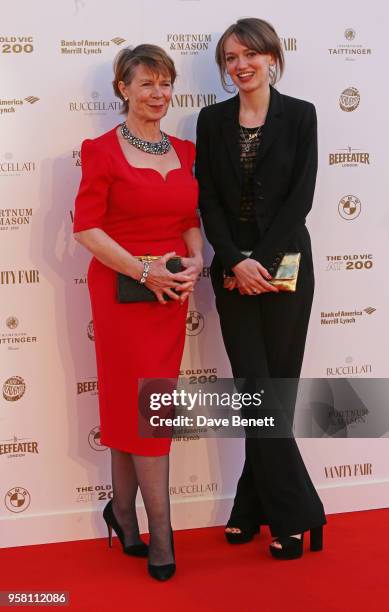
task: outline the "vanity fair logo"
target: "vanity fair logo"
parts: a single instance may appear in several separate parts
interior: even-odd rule
[[[350,271],[371,270],[373,266],[373,255],[369,253],[364,253],[360,254],[326,255],[326,271]]]
[[[35,269],[30,270],[10,270],[0,271],[0,285],[6,285],[29,284],[35,284],[40,282],[39,271]]]
[[[345,358],[345,363],[342,365],[327,367],[325,372],[327,377],[343,377],[366,376],[368,377],[373,373],[372,364],[367,363],[363,364],[355,364],[353,359],[354,358],[350,356]]]
[[[194,336],[200,334],[204,327],[205,321],[203,315],[197,311],[191,310],[193,311],[188,311],[186,322],[186,335],[190,336]]]
[[[356,464],[337,465],[331,466],[325,466],[324,469],[326,479],[332,479],[357,478],[363,476],[373,476],[373,463],[358,463]]]
[[[12,208],[0,208],[0,231],[14,230],[18,230],[23,226],[29,225],[32,217],[32,208],[18,209]]]
[[[26,456],[26,454],[39,454],[38,443],[37,441],[33,441],[29,438],[18,438],[15,434],[12,438],[4,440],[0,440],[0,456],[3,455],[10,459],[21,458]]]
[[[280,40],[283,50],[287,52],[292,51],[297,51],[297,39],[294,37],[280,37]]]
[[[213,104],[217,102],[216,94],[212,93],[202,94],[204,93],[196,93],[191,94],[187,93],[183,93],[179,94],[173,94],[171,101],[172,108],[201,108]]]
[[[359,149],[355,149],[348,146],[347,148],[343,149],[338,149],[342,152],[329,153],[329,166],[355,167],[358,167],[362,165],[370,165],[370,153],[366,152]]]
[[[7,401],[14,402],[20,399],[24,394],[26,390],[26,384],[23,378],[19,376],[13,376],[4,381],[3,387],[3,398]]]
[[[361,209],[361,203],[360,199],[356,196],[352,195],[345,195],[340,199],[338,206],[338,211],[340,216],[347,221],[356,219],[360,215]]]
[[[81,503],[91,502],[98,501],[106,501],[113,498],[112,484],[106,484],[104,485],[88,485],[76,487],[76,502]]]
[[[118,100],[109,100],[101,99],[101,94],[97,91],[92,91],[89,99],[81,101],[70,101],[68,108],[69,112],[82,112],[86,115],[106,115],[111,112],[118,112],[121,108],[121,102]]]
[[[23,99],[19,98],[0,98],[0,116],[14,113],[18,110],[23,106],[25,106],[25,102],[32,105],[39,101],[40,98],[31,95]]]
[[[0,54],[29,54],[34,51],[33,36],[10,35],[12,36],[0,36]]]
[[[5,505],[8,510],[14,513],[19,513],[25,511],[29,507],[31,500],[30,494],[26,488],[22,487],[14,487],[7,492],[5,496]]]
[[[171,497],[177,496],[186,497],[198,497],[209,496],[218,492],[218,482],[200,482],[197,475],[191,475],[189,478],[189,482],[184,484],[178,485],[173,485],[169,487],[169,493]]]
[[[9,316],[6,320],[6,324],[7,328],[12,331],[5,333],[0,333],[0,347],[6,346],[8,350],[18,350],[23,347],[27,344],[36,343],[37,341],[37,337],[30,336],[25,332],[17,331],[13,331],[18,328],[19,324],[19,320],[14,316]]]
[[[92,55],[101,54],[109,48],[120,46],[127,40],[119,36],[109,40],[93,40],[89,39],[67,40],[62,39],[60,42],[60,53],[64,55],[80,55],[78,54]]]
[[[358,43],[358,39],[357,34],[353,28],[347,28],[344,33],[345,42],[339,44],[335,47],[328,49],[330,55],[334,57],[336,56],[340,57],[346,61],[357,61],[362,56],[370,56],[372,52],[371,48],[364,47],[362,44]]]
[[[322,311],[320,315],[320,324],[325,326],[329,326],[346,325],[354,324],[367,316],[369,316],[376,312],[376,309],[370,306],[362,310],[356,309],[349,311],[342,310],[332,311]]]
[[[12,152],[6,152],[0,161],[0,177],[16,176],[20,176],[32,173],[36,170],[36,165],[34,161],[28,161],[14,160],[14,156]]]
[[[87,333],[88,337],[91,341],[95,341],[94,330],[93,320],[91,320],[88,324],[87,329]]]
[[[200,52],[207,51],[212,40],[212,35],[203,33],[168,33],[167,38],[168,48],[170,52],[178,52],[182,55],[198,55]]]
[[[94,396],[98,394],[98,384],[97,377],[91,377],[83,381],[77,382],[77,395],[79,395],[87,393],[92,396]]]
[[[351,112],[355,110],[359,106],[360,100],[360,94],[358,90],[354,87],[349,87],[344,90],[341,94],[339,100],[340,109],[346,112]]]
[[[95,451],[105,451],[109,448],[107,447],[102,445],[101,442],[100,426],[97,426],[91,430],[88,436],[88,442],[91,448]]]

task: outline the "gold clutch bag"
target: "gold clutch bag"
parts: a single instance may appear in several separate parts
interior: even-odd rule
[[[285,253],[272,280],[268,282],[282,291],[295,292],[297,284],[298,274],[301,257],[301,253]]]

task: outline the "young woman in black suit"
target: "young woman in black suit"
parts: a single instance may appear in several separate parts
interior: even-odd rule
[[[200,187],[200,207],[206,234],[215,251],[211,275],[225,346],[235,378],[299,378],[314,290],[314,278],[310,239],[304,220],[312,207],[317,168],[317,132],[315,108],[311,103],[281,94],[272,86],[284,69],[284,58],[279,38],[271,25],[260,19],[248,18],[231,25],[218,41],[216,57],[224,86],[228,77],[238,90],[238,95],[220,103],[202,109],[198,118],[196,173]],[[326,522],[323,507],[303,462],[294,438],[246,437],[246,459],[225,533],[229,543],[242,543],[251,540],[261,524],[268,524],[274,538],[269,551],[277,558],[290,559],[303,555],[303,532],[310,530],[312,550],[322,550],[322,527]],[[278,291],[269,283],[285,252],[302,253],[296,293]]]

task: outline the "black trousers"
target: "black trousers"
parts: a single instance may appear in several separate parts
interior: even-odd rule
[[[312,261],[310,253],[302,254],[296,293],[280,292],[276,294],[269,293],[256,296],[243,296],[236,290],[230,291],[223,288],[223,270],[216,257],[212,263],[211,277],[216,299],[216,306],[219,314],[223,339],[235,378],[298,378],[300,374],[314,290],[314,279]],[[245,463],[238,484],[233,507],[228,525],[244,529],[257,524],[268,524],[273,536],[285,536],[299,533],[326,523],[323,506],[310,478],[294,438],[272,438],[246,437],[245,445],[246,451]]]

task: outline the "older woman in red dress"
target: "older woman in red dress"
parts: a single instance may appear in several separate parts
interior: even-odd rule
[[[178,375],[184,345],[187,300],[202,267],[202,243],[196,211],[198,191],[192,170],[195,153],[194,144],[162,133],[159,122],[167,113],[176,74],[173,62],[162,49],[153,45],[140,45],[135,48],[121,50],[115,61],[114,91],[122,99],[126,121],[94,140],[85,140],[82,146],[82,178],[76,201],[74,226],[75,238],[94,255],[87,275],[93,315],[98,375],[102,443],[111,448],[112,462],[113,500],[108,503],[103,513],[110,537],[114,528],[126,554],[149,557],[149,575],[165,581],[175,573],[175,564],[171,526],[168,484],[170,438],[148,439],[138,436],[138,406],[137,387],[139,378],[174,377]],[[118,271],[144,283],[156,296],[155,302],[118,303],[116,287]],[[140,540],[135,504],[138,485],[141,491],[149,522],[150,542],[148,547]],[[166,262],[175,255],[181,256],[184,270],[174,274],[167,269]],[[147,266],[135,257],[146,254],[162,256]]]

